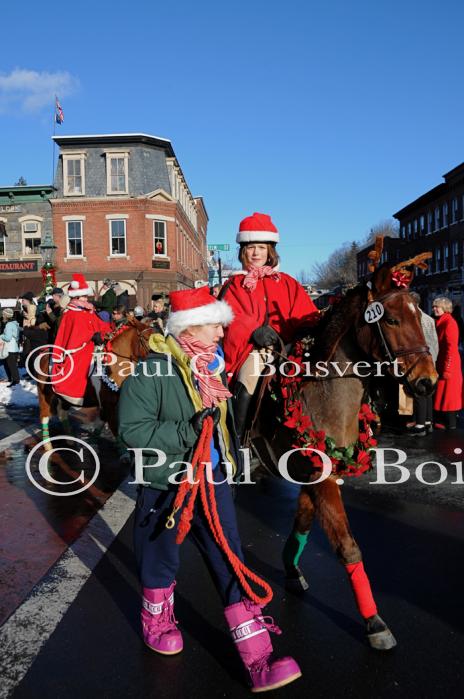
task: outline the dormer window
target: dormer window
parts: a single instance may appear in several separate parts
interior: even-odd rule
[[[85,153],[74,153],[63,153],[62,157],[63,161],[63,188],[64,196],[85,196]]]
[[[107,184],[107,195],[124,194],[128,194],[128,166],[129,152],[124,152],[106,151],[106,158]]]

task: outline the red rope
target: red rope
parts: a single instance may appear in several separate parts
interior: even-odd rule
[[[175,514],[183,507],[179,521],[176,539],[176,544],[181,544],[190,530],[196,497],[199,491],[204,512],[214,539],[227,558],[237,578],[248,597],[255,603],[264,606],[270,602],[273,596],[272,589],[269,584],[248,568],[242,560],[232,551],[224,534],[217,509],[215,494],[214,483],[208,482],[205,474],[207,462],[210,462],[210,444],[213,432],[213,420],[209,417],[204,420],[202,431],[197,443],[192,460],[193,477],[194,483],[190,483],[187,477],[181,482],[176,496],[171,514],[166,524],[170,529],[174,524]],[[261,596],[254,592],[247,580],[248,579],[264,590],[265,594]],[[185,498],[190,494],[188,504],[184,506]]]

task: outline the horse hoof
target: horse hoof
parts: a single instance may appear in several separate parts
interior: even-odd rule
[[[309,589],[309,585],[302,572],[297,566],[294,574],[287,576],[285,582],[285,589],[294,594],[301,594],[305,592]]]
[[[397,644],[396,640],[388,627],[378,614],[367,620],[367,638],[370,645],[373,649],[382,651],[394,648]]]

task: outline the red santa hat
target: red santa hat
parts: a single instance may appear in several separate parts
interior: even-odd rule
[[[279,242],[279,234],[269,215],[256,212],[251,216],[247,217],[241,221],[236,239],[236,243],[245,244],[255,242],[265,243],[266,242],[275,243]]]
[[[191,326],[210,324],[218,324],[227,325],[233,320],[233,313],[229,304],[224,301],[217,301],[215,297],[210,294],[208,285],[199,288],[171,292],[169,296],[170,297],[171,309],[167,322],[166,327],[167,332],[177,337],[182,331]]]
[[[71,297],[77,297],[87,295],[93,295],[93,291],[88,285],[83,274],[76,274],[78,273],[72,275],[72,281],[69,287],[68,294]]]

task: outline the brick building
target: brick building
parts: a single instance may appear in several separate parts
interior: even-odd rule
[[[424,310],[430,311],[433,298],[438,295],[445,295],[462,308],[464,296],[464,162],[444,175],[444,182],[419,197],[394,214],[400,225],[400,239],[403,243],[404,257],[411,257],[423,251],[433,252],[433,257],[429,263],[429,270],[418,272],[414,284],[415,289],[421,294]]]
[[[421,296],[423,309],[430,313],[433,298],[439,295],[445,295],[453,301],[454,305],[463,308],[464,300],[464,163],[444,175],[444,182],[419,197],[393,215],[399,222],[400,238],[385,238],[382,262],[396,262],[407,259],[426,251],[434,253],[427,270],[416,270],[413,287]],[[368,245],[357,254],[358,280],[367,277],[368,253],[374,245]]]
[[[54,136],[60,150],[55,181],[56,192],[52,204],[54,242],[57,247],[56,255],[57,277],[60,283],[69,282],[72,272],[82,272],[97,293],[105,276],[119,281],[132,297],[131,305],[138,303],[148,307],[153,293],[165,295],[171,290],[192,287],[198,279],[208,280],[206,242],[208,218],[203,199],[192,195],[169,140],[138,133],[82,136]]]
[[[53,189],[52,185],[36,185],[34,186],[12,186],[0,188],[0,298],[14,298],[29,290],[38,295],[42,289],[42,277],[40,271],[43,262],[40,246],[46,236],[50,237],[52,233],[52,212],[50,204]]]

